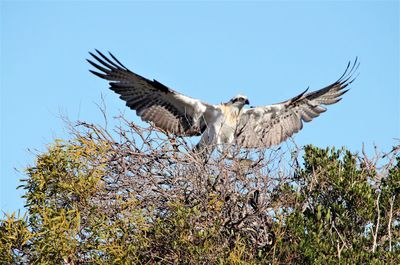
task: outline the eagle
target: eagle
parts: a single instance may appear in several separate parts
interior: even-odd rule
[[[133,72],[126,67],[111,53],[107,56],[96,49],[96,54],[91,52],[92,60],[86,59],[97,71],[89,70],[92,74],[109,81],[110,89],[118,94],[130,109],[135,110],[137,115],[144,121],[152,123],[156,127],[167,134],[172,134],[178,137],[193,136],[202,136],[195,148],[199,149],[207,147],[235,144],[241,148],[268,148],[278,145],[302,129],[304,122],[309,122],[327,110],[325,106],[339,102],[342,95],[348,91],[346,87],[355,80],[354,73],[358,68],[357,56],[354,62],[349,62],[344,72],[337,81],[321,89],[308,93],[308,88],[297,96],[283,102],[270,105],[244,108],[245,105],[249,105],[249,99],[243,95],[238,95],[224,103],[213,105],[180,93],[155,80],[151,80]]]

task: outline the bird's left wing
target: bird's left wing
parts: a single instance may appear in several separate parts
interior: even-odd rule
[[[303,122],[309,122],[314,118],[319,116],[319,114],[326,111],[326,108],[322,106],[333,104],[341,100],[341,96],[349,90],[343,90],[354,81],[353,73],[358,69],[357,57],[354,63],[349,63],[343,75],[335,82],[317,91],[306,93],[308,89],[299,95],[289,100],[280,103],[267,106],[257,107],[243,110],[239,119],[239,123],[236,132],[236,141],[241,147],[250,148],[267,148],[285,141],[289,137],[301,130],[303,126]]]
[[[119,94],[121,99],[125,101],[127,106],[136,111],[137,115],[141,117],[142,120],[151,122],[157,127],[168,133],[172,133],[178,136],[185,136],[200,135],[206,128],[208,121],[213,116],[214,107],[199,100],[186,96],[175,91],[155,80],[150,80],[132,72],[122,64],[110,53],[111,59],[96,50],[98,55],[90,53],[97,62],[86,60],[101,72],[89,71],[99,77],[110,81],[110,89]]]

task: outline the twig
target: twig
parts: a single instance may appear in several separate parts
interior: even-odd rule
[[[375,253],[377,245],[377,241],[378,231],[380,223],[380,213],[379,202],[381,193],[379,191],[378,196],[376,201],[377,213],[377,220],[374,234],[373,235],[373,243],[372,252]]]
[[[392,250],[392,237],[391,228],[393,213],[393,205],[395,200],[395,196],[394,194],[390,200],[390,209],[389,213],[388,228],[389,244],[389,252],[393,251]]]

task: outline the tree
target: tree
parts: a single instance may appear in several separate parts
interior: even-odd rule
[[[285,152],[280,149],[248,151],[231,148],[225,152],[207,158],[203,155],[194,154],[185,139],[161,135],[153,128],[143,129],[121,118],[125,124],[111,132],[99,126],[83,123],[70,127],[71,140],[56,140],[44,153],[38,154],[34,165],[28,168],[21,188],[25,189],[27,215],[10,214],[0,221],[0,264],[109,264],[136,264],[149,263],[172,264],[222,264],[341,263],[345,264],[360,263],[400,264],[400,167],[399,148],[394,148],[390,153],[370,159],[364,154],[354,154],[343,148],[330,148],[322,149],[311,146]]]

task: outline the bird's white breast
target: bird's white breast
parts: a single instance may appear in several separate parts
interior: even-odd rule
[[[229,143],[233,142],[236,129],[238,122],[238,118],[240,111],[240,110],[235,107],[229,106],[222,104],[218,106],[218,108],[220,110],[220,114],[215,124],[216,126],[216,133],[217,143],[220,144],[225,143]]]
[[[224,118],[224,123],[226,126],[230,126],[236,128],[238,120],[238,116],[240,111],[236,108],[231,106],[227,106],[227,105],[222,104],[217,107],[221,110],[223,118]]]

